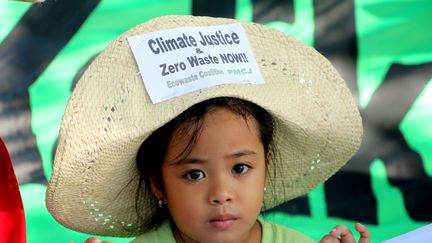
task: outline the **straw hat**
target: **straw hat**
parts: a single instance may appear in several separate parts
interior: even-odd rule
[[[136,155],[139,147],[150,133],[170,120],[192,105],[210,98],[224,96],[241,98],[257,104],[269,111],[274,117],[276,124],[275,144],[279,153],[272,163],[268,187],[264,199],[265,205],[269,208],[304,194],[326,180],[345,164],[358,149],[362,136],[362,125],[357,107],[344,81],[328,61],[314,49],[276,30],[257,24],[240,22],[243,27],[265,83],[261,85],[243,84],[225,84],[199,90],[155,104],[152,103],[144,85],[126,37],[186,26],[213,26],[239,22],[232,19],[185,16],[167,16],[157,18],[136,26],[120,36],[105,49],[88,68],[77,85],[70,99],[63,118],[53,171],[47,190],[47,207],[58,222],[74,230],[97,235],[132,236],[141,234],[143,224],[136,214],[135,199],[139,177],[136,165]],[[153,216],[157,206],[153,198],[144,198],[139,209],[146,217]]]

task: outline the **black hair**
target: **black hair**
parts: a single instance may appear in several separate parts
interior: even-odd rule
[[[172,138],[173,132],[182,132],[186,131],[191,132],[190,139],[186,147],[180,156],[186,157],[190,152],[193,147],[202,127],[203,119],[207,113],[218,108],[225,108],[241,116],[246,120],[250,117],[254,118],[257,124],[260,136],[260,140],[263,144],[266,164],[266,171],[268,167],[267,153],[274,154],[273,136],[274,132],[274,121],[270,113],[261,107],[251,102],[242,99],[229,97],[218,97],[203,101],[192,106],[167,123],[150,134],[140,147],[137,154],[137,166],[140,176],[140,180],[136,197],[136,207],[137,213],[142,219],[139,204],[142,200],[142,193],[147,196],[151,195],[154,200],[155,206],[157,201],[151,190],[150,181],[151,179],[157,188],[163,191],[162,174],[161,170],[166,154],[168,146]],[[142,230],[147,231],[162,223],[165,219],[171,219],[167,211],[166,207],[161,208],[157,207],[157,211],[150,220],[142,223],[147,227],[142,227]],[[146,186],[142,189],[142,183]]]

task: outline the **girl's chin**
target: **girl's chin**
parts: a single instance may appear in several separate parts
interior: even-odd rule
[[[202,237],[195,237],[197,238],[189,237],[185,237],[183,234],[183,238],[186,238],[190,240],[187,242],[197,242],[216,243],[220,243],[225,242],[223,243],[232,242],[239,242],[240,240],[238,234],[237,236],[237,232],[218,231],[220,232],[210,232]],[[178,242],[183,242],[182,238],[178,239],[175,239],[180,241]]]

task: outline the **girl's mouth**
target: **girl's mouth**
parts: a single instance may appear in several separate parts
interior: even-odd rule
[[[210,226],[211,226],[218,229],[224,230],[229,228],[237,221],[237,217],[236,217],[233,215],[228,214],[224,214],[222,215],[218,215],[215,217],[209,220],[209,222]]]

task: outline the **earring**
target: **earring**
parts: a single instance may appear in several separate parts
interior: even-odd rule
[[[160,207],[162,209],[164,204],[164,200],[163,199],[159,199],[158,202],[159,209]]]
[[[264,192],[266,192],[267,188],[265,186],[264,188]]]

